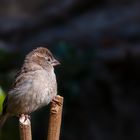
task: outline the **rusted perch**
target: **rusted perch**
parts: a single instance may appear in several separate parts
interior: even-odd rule
[[[31,129],[31,124],[30,119],[27,118],[26,120],[25,116],[21,117],[19,119],[19,126],[20,136],[20,140],[32,140]]]
[[[56,99],[51,103],[50,113],[49,124],[48,131],[48,135],[47,140],[59,140],[60,131],[61,123],[62,113],[63,101],[63,97],[62,97],[58,95],[54,98]]]

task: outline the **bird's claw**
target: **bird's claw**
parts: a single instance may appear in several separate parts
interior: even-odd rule
[[[51,102],[56,104],[60,106],[62,105],[56,97],[57,96],[54,96]]]
[[[24,119],[24,121],[25,123],[28,119],[31,120],[31,117],[29,115],[25,114],[21,114],[20,117]]]
[[[56,97],[58,96],[54,96],[51,102],[52,102],[52,104],[51,113],[55,114],[58,113],[60,106],[62,105],[58,99]]]

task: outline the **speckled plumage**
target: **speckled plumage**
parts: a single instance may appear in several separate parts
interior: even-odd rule
[[[0,119],[0,126],[2,126],[6,119],[10,116],[18,116],[22,114],[29,114],[34,111],[50,103],[50,102],[57,93],[57,86],[56,77],[54,71],[54,66],[60,63],[55,59],[54,58],[52,54],[47,48],[39,47],[28,54],[25,59],[22,67],[20,72],[19,72],[15,81],[4,102],[3,107],[3,112]]]

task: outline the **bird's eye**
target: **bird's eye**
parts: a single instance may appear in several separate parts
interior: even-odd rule
[[[46,60],[51,61],[51,59],[49,58]]]

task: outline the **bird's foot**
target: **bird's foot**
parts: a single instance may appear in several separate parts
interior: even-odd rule
[[[58,96],[54,96],[51,102],[60,106],[61,106],[61,104],[57,98],[56,97]]]
[[[25,122],[28,120],[31,120],[31,117],[29,115],[25,114],[21,114],[20,116],[21,120],[22,118],[24,123]]]
[[[58,113],[59,110],[61,105],[62,105],[58,99],[58,97],[56,96],[54,96],[51,102],[52,103],[51,106],[52,106],[51,109],[51,113],[55,114]]]

